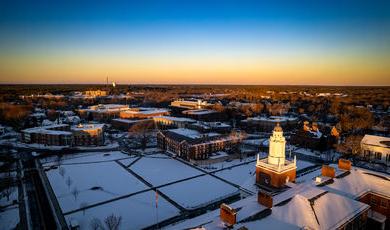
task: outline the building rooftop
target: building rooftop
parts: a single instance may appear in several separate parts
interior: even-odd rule
[[[205,138],[216,138],[222,135],[220,134],[211,132],[206,134],[203,134],[195,130],[183,128],[178,128],[176,129],[171,129],[164,131],[164,134],[176,140],[181,141],[187,141],[193,143],[197,143],[202,141],[204,137]]]
[[[271,209],[258,203],[256,194],[228,205],[237,211],[237,224],[235,224],[233,229],[237,229],[244,226],[250,229],[300,229],[304,228],[315,229],[336,229],[349,220],[358,214],[369,209],[368,205],[355,200],[368,192],[372,192],[380,195],[390,197],[390,179],[387,175],[369,170],[354,167],[349,171],[337,169],[336,178],[324,178],[327,183],[316,183],[315,178],[321,174],[321,170],[317,170],[298,178],[296,183],[288,183],[289,188],[278,194],[273,196],[273,205]],[[224,229],[225,225],[221,222],[220,217],[219,208],[200,216],[170,225],[167,229],[183,229],[201,227],[205,229]],[[337,168],[337,165],[330,166]]]
[[[187,110],[183,111],[183,114],[194,115],[203,115],[216,113],[218,112],[214,110],[202,109],[197,109],[193,110]]]
[[[247,120],[258,121],[265,121],[277,123],[280,122],[291,121],[295,121],[299,118],[295,117],[279,116],[273,116],[267,117],[257,116],[259,117],[255,117],[247,118]]]
[[[192,123],[196,122],[196,120],[188,118],[181,117],[165,116],[157,116],[153,118],[156,119],[164,119],[173,121],[182,122],[188,122]]]
[[[71,133],[67,131],[53,130],[52,129],[68,127],[70,125],[64,124],[51,124],[53,125],[41,126],[37,127],[29,128],[22,130],[22,132],[27,133],[38,133],[55,134],[64,134]]]
[[[150,115],[160,113],[166,113],[170,112],[166,109],[152,108],[145,108],[141,107],[136,110],[129,110],[123,111],[124,113],[133,114],[137,114]]]
[[[365,135],[360,143],[368,145],[377,146],[381,147],[390,148],[390,137],[386,137],[371,135]]]
[[[106,125],[104,124],[78,124],[80,125],[72,126],[71,129],[73,131],[81,131],[90,130],[101,129]]]

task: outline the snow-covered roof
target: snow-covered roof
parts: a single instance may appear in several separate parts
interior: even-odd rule
[[[314,171],[295,184],[289,183],[290,188],[274,196],[272,210],[269,214],[265,213],[266,207],[257,203],[257,196],[256,194],[228,205],[237,210],[237,223],[234,227],[234,230],[244,226],[250,229],[280,229],[301,229],[306,227],[310,229],[337,229],[360,213],[370,208],[368,205],[358,201],[357,199],[366,193],[371,192],[385,196],[390,196],[390,178],[383,174],[364,169],[354,167],[348,172],[337,168],[337,165],[331,165],[337,169],[337,177],[329,181],[327,185],[317,186],[314,179],[316,175],[321,175],[321,170]],[[224,224],[220,221],[219,210],[218,209],[200,216],[178,223],[170,225],[167,229],[181,229],[192,228],[201,226],[207,229],[224,229]],[[261,213],[260,217],[254,219],[247,222],[247,219]]]
[[[278,122],[295,121],[299,118],[295,117],[279,116],[262,117],[260,116],[256,117],[252,117],[247,119],[247,120],[258,121],[265,121],[277,123]]]
[[[385,196],[390,197],[390,178],[388,175],[360,168],[353,167],[349,175],[339,178],[333,178],[334,182],[330,184],[325,186],[327,190],[350,197],[354,199],[359,197],[363,195],[368,192],[373,192]],[[338,166],[332,165],[336,168]]]
[[[138,114],[148,115],[157,114],[166,113],[170,112],[166,109],[152,108],[139,108],[139,110],[128,110],[124,111],[124,113],[133,114]]]
[[[116,121],[124,123],[133,124],[131,123],[136,123],[141,121],[145,121],[144,119],[140,120],[133,120],[118,118],[114,119],[112,119],[112,121]]]
[[[169,131],[189,138],[192,139],[197,139],[201,137],[201,133],[195,130],[183,128],[179,128],[175,129],[170,129]]]
[[[80,124],[76,126],[72,126],[71,129],[71,130],[76,131],[90,130],[101,129],[103,128],[105,124]]]
[[[164,119],[172,121],[181,122],[196,122],[196,120],[188,118],[181,117],[165,116],[158,116],[154,117],[155,120],[160,119]]]
[[[362,140],[361,143],[361,144],[377,146],[388,148],[390,148],[390,137],[386,137],[371,135],[365,135]]]
[[[203,115],[217,113],[217,111],[213,110],[201,109],[197,109],[199,110],[187,110],[183,111],[183,114],[198,115]]]
[[[71,135],[71,132],[67,131],[57,130],[52,130],[58,128],[66,127],[69,125],[65,124],[54,124],[52,125],[43,126],[39,127],[35,127],[22,130],[22,132],[27,133],[37,133],[55,135]]]
[[[116,111],[126,110],[130,108],[129,107],[128,105],[118,104],[99,104],[97,105],[89,106],[88,109],[84,109],[84,110],[91,111],[101,112]]]

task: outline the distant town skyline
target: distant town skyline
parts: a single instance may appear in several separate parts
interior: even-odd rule
[[[0,9],[0,83],[30,83],[105,84],[107,74],[111,80],[121,84],[243,84],[272,85],[390,85],[390,1],[303,1],[299,3],[286,1],[118,1],[111,2],[93,1],[54,1],[1,1]]]

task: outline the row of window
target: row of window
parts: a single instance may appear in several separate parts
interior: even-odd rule
[[[378,197],[374,196],[371,196],[371,202],[370,200],[371,206],[377,207],[380,206],[382,208],[387,209],[388,207],[388,203],[387,199],[382,199]]]

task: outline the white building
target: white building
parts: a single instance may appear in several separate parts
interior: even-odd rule
[[[386,137],[370,135],[365,135],[361,142],[361,157],[369,161],[373,160],[374,161],[390,165],[390,137]]]
[[[189,109],[200,109],[209,107],[213,105],[213,104],[208,103],[207,101],[197,100],[188,100],[178,99],[180,100],[176,100],[172,102],[171,101],[171,106],[174,107]]]

